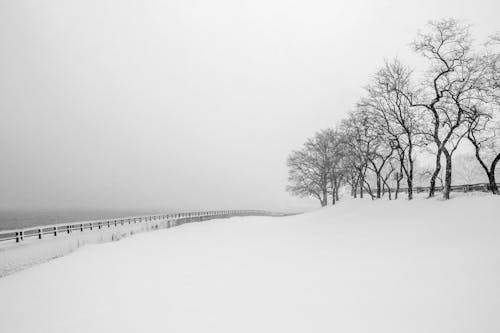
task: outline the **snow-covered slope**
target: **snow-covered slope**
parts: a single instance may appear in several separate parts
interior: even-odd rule
[[[0,332],[278,332],[454,332],[500,332],[500,197],[470,196],[447,201],[418,199],[414,201],[345,201],[337,206],[301,215],[280,218],[248,217],[189,224],[176,228],[141,234],[117,242],[86,246],[71,254],[0,279]]]
[[[156,220],[144,222],[120,225],[110,228],[103,227],[99,230],[95,229],[91,231],[87,229],[82,232],[75,231],[68,235],[63,232],[61,236],[55,237],[46,234],[41,242],[38,238],[27,238],[22,243],[8,242],[2,242],[0,245],[0,278],[2,277],[38,264],[43,263],[55,258],[61,257],[70,253],[87,244],[93,244],[113,241],[142,232],[154,230],[158,226],[161,228],[166,226],[166,220]]]

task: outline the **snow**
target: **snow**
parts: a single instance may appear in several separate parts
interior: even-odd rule
[[[284,217],[244,217],[187,224],[174,228],[139,234],[117,242],[87,245],[68,255],[0,279],[0,331],[5,332],[290,332],[483,332],[500,332],[500,228],[499,221],[500,196],[462,196],[449,201],[417,199],[413,201],[393,201],[345,200],[336,206],[300,215]]]
[[[105,224],[100,230],[96,227],[92,230],[86,229],[82,232],[75,230],[68,234],[63,231],[59,231],[59,236],[55,237],[50,234],[44,234],[42,242],[36,237],[27,238],[19,244],[14,241],[6,241],[0,243],[0,278],[13,273],[47,261],[56,258],[61,257],[76,250],[82,246],[87,244],[108,242],[119,240],[124,237],[158,228],[163,228],[176,223],[172,220],[169,225],[167,219],[161,219],[162,220],[144,221],[139,223],[123,224],[119,223],[114,227],[112,223],[109,229]]]

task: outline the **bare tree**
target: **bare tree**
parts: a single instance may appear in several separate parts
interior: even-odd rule
[[[305,148],[300,149],[302,150],[293,151],[289,156],[287,160],[287,165],[289,169],[289,175],[288,180],[290,184],[286,187],[287,191],[294,195],[301,197],[307,197],[311,196],[317,198],[322,206],[326,206],[326,177],[323,177],[323,172],[318,166],[318,164],[313,153]]]
[[[500,124],[494,120],[491,113],[486,110],[481,111],[481,110],[475,107],[468,114],[468,128],[467,137],[469,141],[474,147],[475,155],[477,160],[488,177],[490,191],[494,194],[499,194],[499,192],[495,177],[496,166],[500,160]]]
[[[301,150],[295,151],[288,157],[287,164],[289,168],[289,181],[291,185],[287,186],[287,191],[294,195],[302,197],[312,196],[317,198],[320,201],[322,208],[328,204],[328,187],[331,180],[332,158],[331,129],[327,129],[316,133],[313,137],[308,139]]]
[[[322,135],[324,140],[328,141],[328,151],[329,157],[328,159],[330,164],[329,171],[330,193],[332,197],[332,204],[335,204],[340,198],[339,193],[339,189],[344,179],[345,175],[344,161],[345,153],[343,140],[342,135],[338,130],[330,129],[326,129],[319,134]]]
[[[488,48],[485,53],[476,56],[476,63],[479,69],[481,79],[475,90],[475,97],[468,106],[466,114],[467,128],[467,138],[474,148],[476,158],[488,178],[489,183],[489,187],[493,194],[500,194],[495,179],[496,164],[500,161],[500,126],[498,118],[500,107],[500,51]],[[500,45],[500,34],[490,38],[486,46],[496,46]]]
[[[350,164],[348,159],[347,156],[344,160],[345,164],[347,167],[345,171],[345,182],[350,186],[351,190],[351,195],[353,198],[357,198],[357,195],[359,183],[359,174],[355,168],[352,168],[348,167]]]
[[[381,198],[381,196],[384,184],[384,173],[385,167],[388,162],[393,156],[394,148],[389,145],[385,145],[385,140],[380,140],[380,142],[377,146],[373,153],[368,155],[368,163],[367,168],[373,172],[375,176],[376,184],[376,198]],[[389,172],[392,173],[393,169]]]
[[[416,108],[412,108],[405,96],[412,96],[410,79],[411,73],[408,67],[404,66],[397,58],[392,61],[384,63],[386,65],[376,73],[372,82],[367,88],[368,96],[360,102],[369,107],[372,111],[374,115],[374,122],[381,134],[386,136],[391,146],[396,152],[401,168],[400,177],[405,174],[407,182],[407,189],[408,199],[412,200],[413,196],[414,162],[415,158],[415,147],[421,145],[421,141],[419,134],[421,130],[420,117]]]
[[[427,31],[419,33],[413,44],[414,50],[426,58],[430,64],[427,78],[424,83],[420,96],[404,94],[412,106],[423,108],[427,113],[427,119],[432,126],[424,134],[434,142],[436,149],[435,168],[430,180],[429,197],[435,196],[435,183],[441,169],[441,156],[444,155],[446,161],[445,180],[443,195],[445,199],[449,199],[452,179],[452,155],[467,132],[464,119],[466,110],[479,79],[471,49],[471,42],[469,27],[453,19],[430,22]]]
[[[359,189],[360,197],[363,199],[364,191],[368,192],[373,199],[374,197],[373,192],[370,185],[367,181],[366,175],[370,159],[374,159],[374,156],[377,145],[378,139],[375,134],[371,131],[369,115],[363,108],[359,108],[354,111],[349,113],[348,118],[343,121],[341,125],[341,130],[343,134],[343,139],[346,158],[345,162],[351,169],[355,170],[356,176],[356,183]]]
[[[358,129],[362,135],[364,149],[363,153],[367,163],[366,168],[374,174],[376,190],[375,194],[376,198],[381,198],[382,192],[384,187],[383,178],[384,167],[391,157],[393,156],[394,148],[386,133],[380,130],[380,127],[376,126],[377,118],[370,105],[361,101],[358,105],[357,112],[354,114],[359,120],[353,124],[358,127]],[[371,187],[366,181],[366,176],[365,179],[365,184],[371,193]]]

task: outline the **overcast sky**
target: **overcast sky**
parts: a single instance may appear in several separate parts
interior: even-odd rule
[[[285,162],[287,154],[320,128],[334,125],[353,106],[373,72],[387,58],[397,56],[411,64],[414,58],[408,44],[429,19],[455,17],[473,23],[475,36],[481,38],[500,29],[500,0],[461,1],[453,0],[393,1],[355,0],[344,1],[212,0],[46,0],[0,0],[0,208],[86,208],[179,209],[268,208],[278,210],[303,206],[305,202],[290,197],[285,191],[287,172]]]

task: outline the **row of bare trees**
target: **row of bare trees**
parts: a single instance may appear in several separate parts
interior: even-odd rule
[[[499,194],[495,179],[495,170],[500,157],[499,127],[500,107],[500,34],[492,37],[484,44],[477,46],[473,43],[469,26],[452,18],[430,22],[425,30],[418,33],[412,45],[414,51],[423,57],[426,65],[419,75],[398,59],[387,61],[373,76],[366,88],[366,93],[342,122],[335,127],[320,131],[307,141],[301,149],[291,153],[287,161],[289,169],[289,185],[286,190],[295,195],[316,197],[325,207],[330,196],[333,204],[338,198],[339,186],[350,185],[352,197],[363,196],[366,192],[373,198],[379,198],[385,194],[397,199],[401,184],[405,184],[408,199],[412,199],[416,169],[416,157],[420,154],[432,154],[434,161],[429,181],[429,198],[436,194],[436,182],[443,173],[443,197],[449,199],[452,180],[453,155],[464,142],[469,142],[478,161],[477,167],[482,168],[494,194]],[[390,184],[396,184],[394,193]]]

